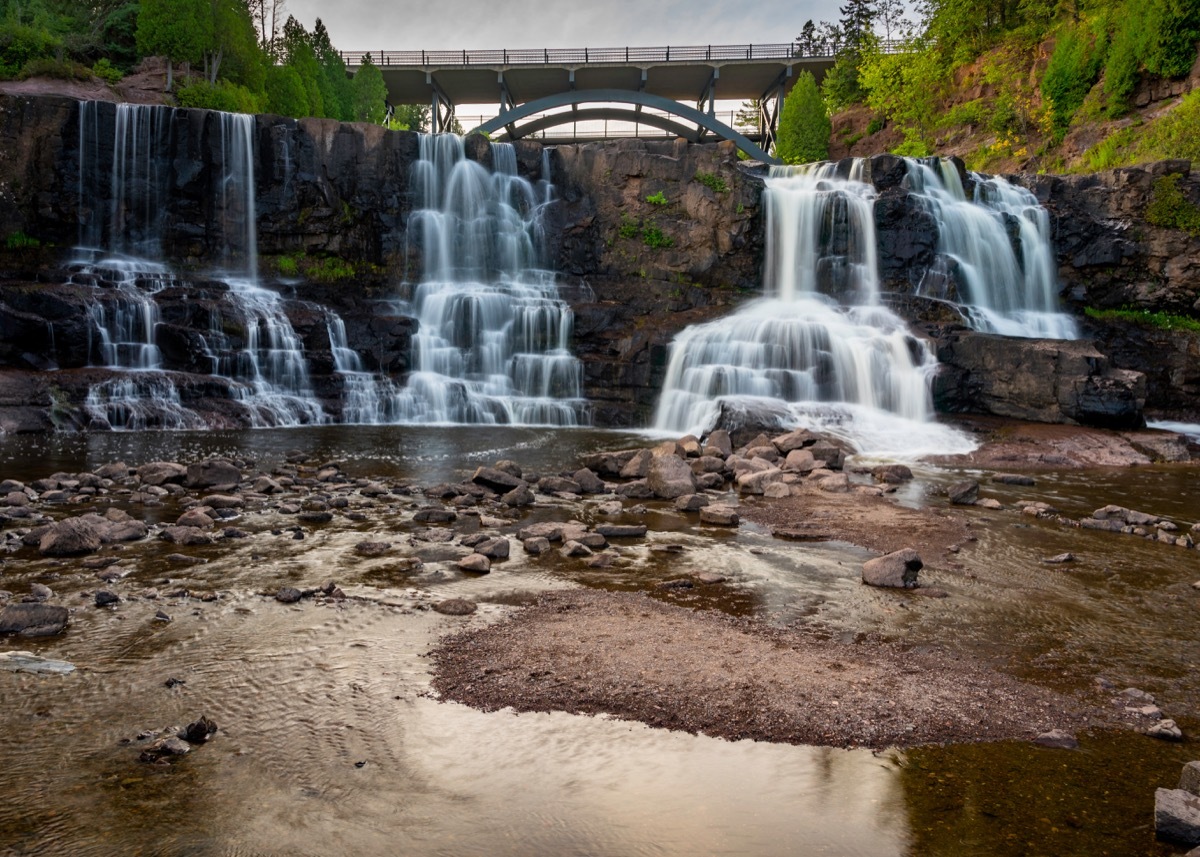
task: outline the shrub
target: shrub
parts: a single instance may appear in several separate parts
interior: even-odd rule
[[[1081,107],[1099,72],[1104,45],[1091,46],[1086,37],[1069,28],[1059,38],[1042,79],[1041,90],[1043,97],[1050,103],[1053,137],[1056,142],[1062,140],[1076,111]]]
[[[178,103],[183,107],[215,110],[234,113],[259,113],[263,107],[259,96],[242,86],[220,79],[215,85],[204,81],[195,81],[180,87],[176,95]]]
[[[61,41],[47,31],[36,27],[23,24],[16,20],[11,18],[0,21],[0,78],[12,78],[17,76],[30,60],[55,55],[62,46]]]
[[[622,220],[618,230],[620,236],[624,238],[632,238],[636,237],[640,234],[641,230],[638,224],[625,215],[622,215]]]
[[[866,131],[867,135],[873,135],[884,129],[886,122],[882,117],[874,117],[869,122]]]
[[[1101,321],[1123,321],[1136,323],[1166,330],[1184,330],[1200,332],[1200,320],[1185,316],[1160,311],[1154,312],[1147,309],[1138,309],[1127,307],[1120,309],[1099,309],[1087,307],[1084,312],[1087,317]]]
[[[694,176],[694,180],[700,183],[719,194],[728,192],[729,188],[724,179],[713,173],[698,171]]]
[[[646,202],[653,205],[660,206],[668,205],[669,203],[663,192],[661,190],[651,195],[646,196]]]
[[[775,155],[787,164],[805,163],[822,160],[828,157],[832,125],[823,99],[812,74],[803,70],[798,76],[796,84],[786,98],[781,113]]]
[[[662,232],[660,228],[654,225],[646,226],[642,235],[644,244],[649,247],[658,249],[663,248],[668,248],[674,245],[673,239]]]
[[[354,277],[356,273],[355,269],[348,261],[335,257],[325,257],[314,261],[306,266],[305,274],[309,279],[323,283],[330,283]]]
[[[1179,185],[1180,174],[1171,174],[1158,178],[1153,185],[1151,200],[1146,210],[1146,218],[1149,223],[1157,226],[1182,230],[1196,236],[1200,236],[1200,208],[1185,197]]]
[[[5,240],[5,246],[7,250],[13,251],[40,248],[41,242],[37,239],[27,235],[21,231],[16,231],[8,235]]]
[[[299,263],[302,256],[279,256],[276,261],[277,270],[280,275],[288,277],[296,276],[299,272]]]
[[[94,63],[91,70],[92,74],[110,84],[118,83],[124,76],[122,72],[113,66],[107,57],[98,60]]]
[[[37,77],[45,77],[62,80],[87,80],[91,78],[91,73],[86,67],[69,60],[61,60],[51,57],[41,57],[28,60],[20,71],[19,76],[22,80]]]

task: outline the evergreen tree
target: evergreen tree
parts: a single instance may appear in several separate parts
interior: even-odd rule
[[[793,164],[813,162],[827,158],[832,125],[823,99],[812,74],[807,71],[801,71],[794,86],[785,99],[780,118],[775,155],[786,163]]]
[[[304,84],[296,70],[290,65],[273,65],[268,68],[266,81],[269,112],[280,115],[298,118],[311,115],[307,94]]]
[[[325,26],[320,18],[317,18],[311,37],[311,43],[319,64],[321,72],[318,84],[321,93],[326,115],[341,121],[349,121],[353,120],[352,103],[352,85],[342,56],[333,46]]]
[[[353,116],[356,121],[379,123],[383,121],[386,111],[387,88],[380,69],[371,62],[370,57],[364,56],[361,64],[352,81],[353,99]]]
[[[294,69],[305,87],[308,106],[310,116],[328,117],[320,88],[321,67],[312,45],[311,37],[303,26],[293,17],[289,17],[284,26],[281,44],[281,52],[284,63]]]

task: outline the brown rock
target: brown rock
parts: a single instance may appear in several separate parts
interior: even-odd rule
[[[910,588],[916,586],[918,573],[924,564],[915,550],[907,548],[865,562],[862,569],[862,578],[864,583],[877,587]]]

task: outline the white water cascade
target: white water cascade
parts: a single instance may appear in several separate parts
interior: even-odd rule
[[[664,432],[700,434],[712,428],[723,410],[741,411],[776,420],[780,427],[805,426],[843,436],[862,452],[884,455],[915,455],[971,449],[970,442],[953,430],[931,423],[930,381],[937,362],[926,344],[909,333],[902,319],[878,303],[879,285],[873,210],[874,188],[860,180],[861,161],[849,178],[838,178],[836,163],[773,169],[764,194],[768,226],[765,298],[751,302],[731,316],[683,330],[673,342],[663,391],[655,416],[654,428]]]
[[[939,284],[951,281],[957,285],[957,299],[972,329],[1024,338],[1076,339],[1080,335],[1074,318],[1059,309],[1055,257],[1050,238],[1049,216],[1031,192],[1002,178],[970,174],[974,184],[973,198],[968,199],[957,170],[949,160],[908,161],[908,177],[913,193],[921,199],[939,224],[939,261],[930,271],[916,293],[935,298],[947,298]]]
[[[337,314],[329,313],[326,323],[335,369],[342,381],[342,424],[379,425],[392,424],[400,421],[406,399],[403,390],[388,378],[366,371],[360,355],[349,347],[344,322]]]
[[[574,426],[588,423],[587,406],[581,395],[581,365],[568,350],[573,315],[558,293],[555,274],[540,266],[543,256],[542,213],[551,196],[546,181],[540,191],[518,175],[515,149],[509,144],[492,144],[493,171],[465,157],[462,138],[450,135],[423,135],[412,179],[422,206],[410,219],[409,229],[421,242],[424,270],[410,297],[420,328],[414,337],[412,373],[398,405],[401,422],[508,424]]]

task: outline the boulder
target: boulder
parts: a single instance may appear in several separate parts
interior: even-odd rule
[[[213,458],[188,465],[186,473],[186,483],[189,487],[201,489],[227,489],[235,487],[241,479],[241,470],[230,461],[220,458]]]
[[[1155,793],[1155,831],[1159,838],[1176,843],[1189,846],[1200,844],[1200,798],[1184,790],[1158,788]]]
[[[1063,730],[1055,729],[1048,732],[1039,734],[1034,740],[1034,743],[1040,746],[1055,749],[1074,749],[1078,748],[1078,741],[1075,736]]]
[[[783,477],[783,471],[776,468],[771,468],[763,471],[742,473],[735,480],[739,491],[746,494],[763,494],[767,485],[780,481]]]
[[[483,574],[490,572],[491,562],[489,558],[479,553],[472,553],[458,561],[457,566],[460,570],[474,573]]]
[[[291,604],[299,602],[303,598],[303,594],[299,589],[292,587],[282,587],[276,592],[274,597],[276,601],[286,604]]]
[[[20,603],[9,605],[0,610],[0,635],[15,634],[30,637],[39,637],[56,635],[65,629],[69,620],[69,614],[66,607],[36,603]]]
[[[475,552],[491,560],[502,559],[508,558],[510,554],[510,544],[507,538],[502,537],[486,538],[474,546]]]
[[[535,500],[533,493],[527,485],[523,484],[514,488],[501,496],[500,501],[504,504],[511,507],[521,507],[534,504]]]
[[[831,493],[845,493],[849,492],[851,488],[848,477],[844,474],[838,473],[825,476],[816,481],[816,485],[820,490]]]
[[[452,599],[447,599],[436,603],[431,607],[434,611],[445,615],[460,616],[469,615],[476,612],[477,606],[474,602],[465,599],[457,598]]]
[[[672,499],[695,492],[695,480],[691,469],[685,461],[673,455],[658,455],[653,457],[647,468],[646,481],[654,496],[660,499]]]
[[[840,470],[845,462],[846,451],[843,447],[834,442],[827,440],[820,440],[808,449],[817,461],[824,461],[827,469],[834,470]]]
[[[697,512],[710,504],[709,498],[701,494],[689,494],[676,498],[675,509],[682,512]]]
[[[622,496],[632,499],[651,499],[655,497],[655,493],[646,479],[639,479],[620,485],[616,489],[616,493]]]
[[[772,443],[781,455],[787,456],[792,452],[815,444],[820,437],[805,429],[797,429],[772,439]]]
[[[918,573],[923,566],[923,562],[915,550],[906,548],[865,562],[862,569],[862,579],[865,584],[880,587],[903,588],[911,588],[916,586]]]
[[[979,488],[979,483],[974,480],[964,480],[953,484],[947,488],[947,494],[952,504],[959,505],[972,505],[978,500]]]
[[[540,522],[520,528],[517,533],[517,538],[523,541],[533,538],[544,538],[550,541],[560,541],[562,537],[562,532],[565,525],[557,522]]]
[[[783,469],[787,471],[796,472],[805,474],[810,472],[816,468],[816,464],[815,459],[811,450],[805,449],[794,449],[787,453],[783,465]]]
[[[522,540],[522,546],[526,553],[533,555],[540,555],[546,552],[550,549],[550,542],[547,538],[541,537],[531,537]]]
[[[573,480],[562,477],[547,476],[539,480],[538,485],[538,490],[543,493],[548,494],[566,493],[579,494],[583,493],[582,489],[579,483]]]
[[[439,507],[430,507],[419,510],[414,516],[412,520],[416,523],[450,523],[457,520],[458,514],[452,510]]]
[[[633,525],[601,524],[595,527],[595,532],[600,535],[606,538],[644,538],[647,532],[647,526],[643,524]]]
[[[175,526],[164,529],[160,534],[160,538],[170,543],[186,546],[194,546],[211,544],[214,538],[204,531],[194,527]]]
[[[483,486],[499,494],[503,494],[526,484],[520,477],[494,467],[478,467],[470,479],[472,483]]]
[[[592,549],[577,541],[571,540],[564,543],[559,552],[564,557],[587,557],[593,554]]]
[[[911,469],[904,464],[889,464],[877,466],[871,472],[875,482],[887,484],[900,484],[912,480],[913,476]]]
[[[571,475],[572,480],[579,485],[581,492],[588,494],[599,494],[607,492],[607,487],[601,478],[594,472],[587,468],[582,468]]]
[[[621,469],[619,475],[626,479],[644,479],[648,474],[651,462],[655,459],[652,451],[643,449],[636,452]]]
[[[176,526],[187,527],[193,527],[206,530],[214,528],[215,522],[213,518],[198,508],[193,508],[180,515],[176,522]]]
[[[725,459],[718,457],[705,455],[691,461],[689,465],[693,473],[697,476],[710,473],[722,473],[726,466]]]
[[[710,433],[704,440],[701,453],[703,455],[725,458],[732,454],[732,442],[728,431],[719,429]]]
[[[1147,729],[1146,735],[1167,741],[1183,741],[1183,734],[1181,730],[1173,719],[1162,719]],[[1162,712],[1155,709],[1157,713],[1155,716],[1160,715]]]
[[[1184,765],[1182,771],[1178,788],[1194,795],[1200,796],[1200,761],[1190,761]]]
[[[782,482],[771,482],[764,487],[763,492],[764,497],[770,499],[782,499],[791,496],[791,486]]]
[[[165,484],[181,484],[187,476],[188,469],[182,465],[174,462],[160,462],[149,463],[138,468],[137,473],[138,478],[143,485],[156,486],[161,486]]]
[[[735,527],[740,524],[740,517],[735,508],[724,505],[710,505],[700,509],[700,523],[716,526]]]
[[[221,494],[212,494],[203,498],[202,503],[214,509],[240,509],[244,507],[245,503],[244,498],[239,495]]]
[[[90,515],[77,518],[69,518],[53,524],[42,536],[38,544],[39,552],[45,556],[70,556],[93,552],[101,547],[107,523],[97,515]]]

